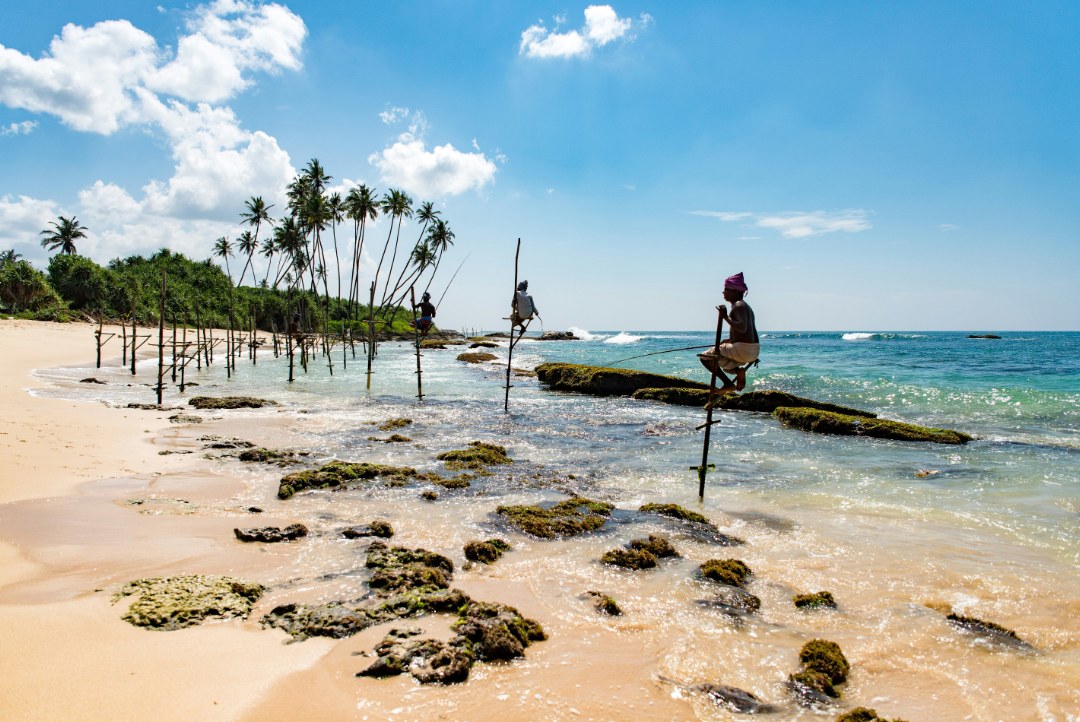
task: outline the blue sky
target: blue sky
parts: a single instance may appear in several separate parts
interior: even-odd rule
[[[260,194],[281,213],[284,183],[316,157],[342,191],[359,182],[433,201],[457,237],[433,286],[438,294],[464,259],[437,317],[444,327],[500,328],[511,296],[515,240],[522,238],[521,266],[548,329],[711,329],[724,276],[743,271],[761,329],[882,330],[1080,330],[1080,82],[1080,4],[1073,2],[616,2],[606,5],[496,2],[276,3],[6,2],[0,5],[0,248],[13,248],[43,268],[47,260],[37,234],[59,215],[76,215],[91,231],[79,250],[99,262],[166,246],[201,260],[219,235],[237,236],[244,200]],[[379,251],[387,229],[380,220],[367,239]]]

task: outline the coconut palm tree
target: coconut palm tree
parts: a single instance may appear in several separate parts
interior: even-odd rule
[[[452,246],[455,235],[446,222],[441,219],[436,219],[435,224],[429,229],[428,236],[426,240],[428,244],[437,255],[432,273],[424,290],[428,291],[438,269],[440,263],[443,256],[450,246]]]
[[[20,259],[23,255],[12,249],[10,249],[0,253],[0,265],[5,265],[9,263],[13,263]]]
[[[63,216],[59,216],[59,222],[51,222],[53,230],[45,229],[39,235],[47,236],[41,242],[42,247],[54,252],[58,250],[64,254],[73,254],[77,253],[75,240],[86,237],[87,228],[81,225],[74,216],[69,219]]]
[[[341,278],[340,259],[338,245],[336,237],[336,226],[343,221],[345,216],[345,207],[344,202],[340,194],[335,192],[329,196],[326,202],[327,220],[331,225],[333,240],[336,271],[337,273],[337,297],[340,301],[341,295]]]
[[[345,199],[346,215],[354,221],[354,231],[353,258],[350,270],[350,304],[359,301],[359,274],[366,229],[366,222],[377,218],[379,211],[379,205],[375,195],[375,191],[365,185],[361,185],[350,190]]]
[[[257,241],[249,230],[245,230],[237,237],[237,246],[241,252],[248,257],[237,284],[238,288],[242,284],[247,268],[251,266],[251,258],[258,246]],[[253,281],[255,276],[254,268],[252,268]]]
[[[415,219],[422,222],[421,230],[416,243],[414,245],[414,251],[423,244],[426,232],[431,222],[437,219],[440,212],[434,210],[432,202],[425,202],[415,211]],[[397,280],[390,295],[393,296],[399,289],[403,288],[402,281],[410,264],[406,263],[402,268],[400,272]]]
[[[254,241],[257,245],[261,224],[265,222],[272,224],[272,220],[269,214],[269,210],[275,206],[271,205],[267,205],[261,196],[254,196],[245,202],[246,211],[240,213],[243,222],[250,226],[254,226],[255,230],[254,235]],[[251,265],[255,246],[248,253],[247,265]],[[247,267],[246,265],[241,277],[241,283]],[[253,281],[255,277],[255,271],[252,266]]]
[[[225,259],[227,274],[230,280],[230,286],[232,282],[231,273],[228,261],[229,256],[233,255],[233,250],[232,245],[227,237],[223,236],[216,240],[213,249],[213,255]]]
[[[391,221],[387,239],[375,275],[375,281],[377,285],[390,240],[393,236],[395,220],[397,224],[397,234],[394,244],[394,249],[388,270],[387,279],[391,278],[400,239],[402,219],[412,216],[412,199],[402,191],[391,189],[380,201],[381,212],[391,217]],[[384,286],[384,295],[381,303],[386,303],[389,289],[389,282]]]

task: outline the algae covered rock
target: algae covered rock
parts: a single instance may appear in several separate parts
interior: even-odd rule
[[[780,708],[774,705],[764,702],[750,692],[731,686],[705,683],[694,687],[694,691],[704,694],[709,700],[719,707],[742,714],[773,714],[779,712]]]
[[[784,425],[816,433],[859,436],[907,441],[924,441],[936,443],[959,445],[972,440],[972,436],[954,431],[874,418],[866,418],[809,408],[799,408],[779,407],[773,413]]]
[[[307,536],[308,530],[306,526],[300,523],[294,523],[284,528],[272,527],[250,528],[246,529],[234,528],[234,534],[239,541],[246,542],[262,542],[266,543],[287,542]]]
[[[284,476],[279,483],[278,497],[284,500],[305,489],[342,489],[354,482],[383,478],[394,484],[403,484],[413,480],[422,481],[440,477],[436,474],[422,473],[411,467],[400,467],[362,462],[360,463],[335,460],[317,469],[297,472]]]
[[[342,531],[342,536],[348,539],[352,539],[368,537],[390,538],[394,535],[394,531],[390,523],[382,520],[374,520],[367,525],[363,525],[350,527]]]
[[[374,649],[379,658],[356,676],[386,677],[401,674],[407,671],[422,684],[450,684],[466,681],[475,659],[472,653],[461,644],[449,643],[431,639],[412,639],[392,629],[390,634]]]
[[[603,563],[628,569],[637,570],[653,568],[657,566],[657,557],[647,550],[635,549],[613,549],[603,554],[601,559]]]
[[[863,707],[857,707],[837,717],[836,722],[906,722],[899,718],[888,719],[883,717],[880,717],[874,709]]]
[[[850,667],[838,644],[830,641],[821,639],[813,639],[802,646],[798,658],[805,668],[827,675],[833,684],[840,684],[846,681]]]
[[[190,399],[188,403],[197,409],[229,409],[252,408],[261,408],[265,406],[279,406],[276,401],[251,397],[237,396],[216,397],[198,396]]]
[[[373,542],[368,548],[366,563],[367,568],[374,570],[371,578],[368,583],[371,588],[388,591],[396,591],[427,588],[438,589],[448,588],[453,572],[453,564],[450,559],[442,555],[423,549],[411,549],[404,547],[390,547],[382,542]]]
[[[809,609],[822,608],[831,608],[835,609],[837,605],[831,593],[827,591],[821,591],[814,593],[794,595],[793,602],[796,607]]]
[[[840,697],[840,693],[830,680],[828,675],[809,669],[804,669],[789,676],[787,686],[792,695],[800,706],[809,707],[818,707],[827,706]]]
[[[490,564],[498,560],[504,552],[508,551],[511,547],[509,543],[504,540],[497,538],[493,538],[485,541],[471,541],[465,544],[464,549],[464,554],[468,560],[473,561]]]
[[[584,594],[584,598],[592,599],[595,608],[598,613],[609,616],[622,616],[623,612],[614,598],[601,592],[595,591],[589,591]]]
[[[459,620],[452,626],[458,635],[468,642],[473,653],[481,660],[508,660],[523,656],[524,650],[534,642],[546,639],[546,635],[539,622],[525,618],[513,607],[503,604],[473,601],[461,610]]]
[[[741,616],[759,611],[762,602],[757,596],[742,588],[725,584],[717,588],[714,596],[709,599],[700,599],[695,602],[700,606],[718,610],[730,616]]]
[[[297,454],[293,451],[285,451],[262,448],[248,448],[240,453],[237,458],[241,461],[246,462],[275,463],[283,465],[297,463]]]
[[[573,497],[550,506],[530,505],[500,506],[495,513],[504,518],[508,523],[522,531],[533,536],[546,539],[574,536],[598,530],[603,527],[610,515],[613,505],[580,497]]]
[[[674,547],[667,538],[656,535],[649,535],[648,538],[631,540],[630,545],[630,549],[646,551],[658,558],[676,557],[680,556]]]
[[[709,390],[705,389],[677,387],[669,387],[667,388],[644,388],[634,391],[630,396],[635,399],[655,401],[668,404],[699,407],[703,407],[708,402]]]
[[[702,524],[711,524],[708,518],[698,513],[686,509],[676,504],[647,503],[639,507],[639,511],[646,513],[653,513],[681,521],[687,521]]]
[[[483,469],[489,466],[508,464],[512,464],[513,460],[507,456],[505,447],[479,441],[473,441],[464,449],[443,452],[437,455],[437,459],[445,462],[447,468],[451,470],[474,469],[472,470]]]
[[[537,366],[535,370],[540,381],[553,389],[603,396],[628,396],[641,389],[677,388],[708,389],[707,385],[686,379],[626,369],[562,363],[545,363]]]
[[[377,424],[377,428],[382,431],[391,431],[405,427],[413,423],[413,418],[397,417]]]
[[[751,570],[742,560],[732,559],[712,559],[700,564],[700,571],[705,578],[735,587],[743,587],[747,580],[752,574]]]
[[[724,395],[717,403],[717,407],[728,410],[755,411],[759,412],[772,413],[778,408],[784,407],[791,408],[808,408],[848,415],[869,418],[876,418],[876,414],[844,406],[812,400],[785,392],[774,390],[763,390],[737,394]]]
[[[703,515],[686,509],[676,504],[647,503],[638,508],[641,513],[656,514],[680,523],[680,528],[698,540],[725,546],[734,546],[744,544],[744,539],[720,532],[716,526]]]
[[[222,576],[185,575],[179,576],[140,579],[130,582],[120,589],[114,597],[114,602],[131,595],[136,598],[122,618],[134,625],[156,630],[174,630],[196,625],[209,618],[246,617],[266,589],[263,585]]]
[[[949,624],[960,631],[970,634],[989,644],[1005,647],[1010,647],[1022,651],[1034,651],[1034,647],[1024,641],[1012,630],[995,623],[986,621],[973,617],[949,613],[946,618]]]
[[[456,358],[457,360],[472,364],[478,364],[495,360],[499,357],[488,352],[466,352],[459,354]]]

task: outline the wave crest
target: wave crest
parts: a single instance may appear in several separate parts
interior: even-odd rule
[[[635,343],[645,337],[631,334],[624,332],[619,332],[617,335],[604,339],[603,343],[612,344],[626,344]]]

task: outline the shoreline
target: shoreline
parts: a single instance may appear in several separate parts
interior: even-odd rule
[[[748,518],[738,529],[752,538],[741,554],[763,579],[756,591],[773,611],[769,618],[747,623],[753,638],[727,651],[723,641],[738,631],[704,612],[688,628],[664,617],[681,613],[672,595],[693,596],[695,585],[682,573],[658,570],[644,577],[618,572],[603,576],[632,612],[622,621],[602,621],[583,613],[576,595],[595,580],[595,560],[613,541],[610,536],[564,542],[517,541],[513,557],[485,570],[456,573],[453,584],[476,598],[511,604],[555,633],[511,665],[478,665],[465,685],[421,688],[410,678],[359,681],[352,675],[371,661],[354,656],[374,646],[389,628],[382,624],[343,640],[315,638],[291,645],[278,630],[260,629],[258,619],[277,603],[315,599],[324,591],[295,573],[317,555],[348,572],[356,558],[327,533],[343,514],[322,522],[323,532],[303,544],[241,545],[231,538],[233,526],[286,524],[326,513],[318,495],[279,503],[268,483],[281,475],[277,467],[243,467],[201,454],[198,437],[211,433],[300,448],[306,433],[283,417],[222,415],[197,426],[171,424],[171,412],[134,410],[33,396],[26,389],[48,385],[31,371],[93,360],[93,325],[0,321],[0,342],[9,350],[3,362],[0,450],[16,460],[0,473],[0,624],[9,629],[12,651],[0,664],[0,717],[31,720],[68,718],[117,719],[179,719],[257,720],[295,718],[347,719],[440,714],[455,719],[551,718],[734,719],[656,680],[661,678],[732,683],[776,700],[783,690],[761,685],[761,676],[781,680],[794,669],[785,648],[798,648],[807,632],[799,614],[780,610],[791,592],[828,588],[851,605],[841,616],[814,619],[819,632],[837,640],[861,670],[850,699],[876,703],[879,712],[914,722],[963,718],[933,715],[933,700],[908,698],[913,685],[985,720],[985,702],[967,701],[944,681],[917,682],[912,659],[894,669],[887,656],[905,651],[904,642],[866,639],[876,623],[896,633],[913,624],[919,638],[934,639],[933,613],[918,606],[956,599],[963,586],[953,567],[972,566],[991,579],[1029,577],[1032,590],[1025,600],[1003,597],[991,619],[1035,633],[1032,641],[1064,651],[1065,667],[1050,674],[1056,689],[1080,678],[1080,649],[1073,615],[1080,616],[1080,599],[1050,587],[1055,569],[1039,551],[1018,545],[1002,570],[1001,546],[974,547],[982,537],[942,520],[912,519],[887,533],[884,553],[861,549],[860,540],[897,520],[819,506],[800,508],[790,500],[742,502],[732,507],[783,514],[797,531],[780,533]],[[247,621],[214,622],[175,632],[153,632],[128,625],[108,597],[117,586],[133,579],[184,573],[222,574],[267,583],[271,591]],[[400,507],[401,497],[364,499],[362,519],[392,515],[400,544],[459,556],[462,543],[476,526],[477,502],[449,497],[445,504]],[[890,580],[880,563],[911,555],[928,559],[944,593],[928,595],[922,579],[900,580],[884,613],[844,568],[871,570],[877,582]],[[918,533],[934,526],[953,532],[950,547],[937,550]],[[1008,679],[1016,661],[990,658],[991,681]],[[995,590],[975,583],[967,591],[991,604]],[[572,544],[589,548],[575,558],[557,559]],[[444,621],[426,616],[411,622],[439,627]],[[244,512],[250,502],[267,510],[256,517]],[[449,523],[458,514],[465,517],[465,530]],[[379,401],[381,410],[392,414],[399,406]],[[955,661],[967,663],[968,651],[959,648]],[[344,507],[346,499],[320,499]],[[798,719],[821,718],[800,710]]]

